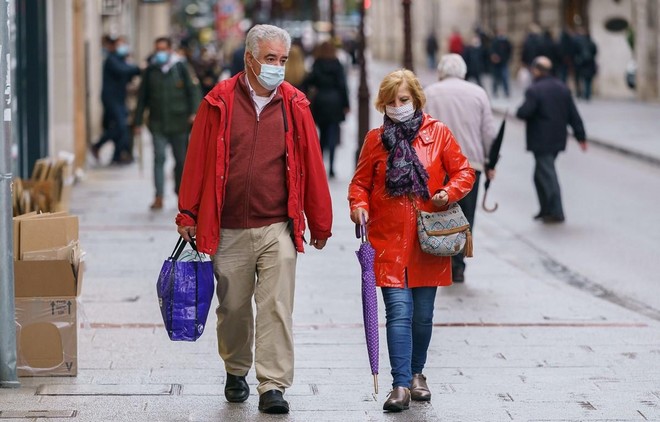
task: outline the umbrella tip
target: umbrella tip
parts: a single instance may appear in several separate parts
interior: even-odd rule
[[[374,379],[374,384],[375,394],[378,394],[378,374],[375,374],[373,375]]]

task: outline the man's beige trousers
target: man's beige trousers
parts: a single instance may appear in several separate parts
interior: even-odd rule
[[[218,350],[228,373],[239,376],[245,376],[252,366],[254,345],[254,357],[259,394],[275,389],[283,392],[292,384],[294,372],[294,354],[292,330],[292,317],[297,253],[292,240],[289,224],[285,222],[254,229],[222,229],[220,245],[213,259],[214,270],[217,281],[217,295],[220,303],[216,310],[217,319]],[[256,326],[253,312],[253,296],[256,307]]]

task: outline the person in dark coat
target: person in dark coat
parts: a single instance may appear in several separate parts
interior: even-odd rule
[[[524,40],[523,45],[521,56],[521,61],[525,67],[529,68],[532,62],[537,56],[541,55],[542,46],[543,42],[541,33],[541,29],[538,24],[532,23],[529,28],[529,31]]]
[[[426,45],[425,45],[429,69],[435,69],[437,64],[436,57],[437,51],[439,50],[439,46],[434,32],[430,32],[426,40]]]
[[[340,124],[344,119],[349,110],[349,103],[346,79],[343,67],[337,57],[334,45],[329,41],[325,41],[317,47],[315,60],[310,73],[305,80],[303,88],[308,94],[311,100],[311,110],[315,121],[320,131],[320,141],[323,152],[327,151],[329,156],[329,164],[328,171],[331,178],[335,176],[334,169],[334,161],[335,149],[340,139]]]
[[[574,72],[574,56],[575,47],[574,36],[570,29],[566,27],[561,33],[558,46],[559,54],[561,62],[557,72],[558,77],[566,84],[570,73]]]
[[[498,28],[496,37],[491,41],[490,58],[493,76],[492,91],[494,96],[497,96],[498,92],[498,88],[501,84],[502,86],[506,97],[508,98],[510,94],[509,87],[509,63],[511,56],[512,46],[507,36]]]
[[[104,38],[104,48],[108,51],[103,67],[102,91],[101,98],[104,110],[103,121],[104,132],[97,142],[91,146],[92,155],[98,160],[101,147],[108,141],[112,141],[115,146],[112,160],[113,164],[124,164],[133,161],[129,150],[130,140],[130,132],[128,126],[128,110],[126,105],[127,87],[132,78],[140,74],[140,68],[133,64],[128,63],[126,59],[129,53],[129,48],[122,37],[113,38],[109,36]]]
[[[161,37],[154,41],[154,53],[151,58],[149,67],[145,71],[139,89],[134,121],[136,134],[141,133],[141,127],[145,120],[145,114],[148,110],[148,128],[151,133],[154,147],[154,164],[153,168],[155,191],[155,198],[150,207],[153,211],[163,209],[165,174],[164,173],[167,145],[171,147],[175,162],[174,175],[175,193],[178,195],[186,154],[190,129],[198,106],[201,100],[201,93],[198,79],[192,76],[189,66],[182,57],[173,51],[171,38]]]
[[[578,87],[578,97],[590,100],[592,92],[592,81],[597,72],[596,56],[597,54],[597,47],[586,30],[583,28],[578,28],[578,34],[574,40],[575,44],[574,57],[576,79]]]
[[[478,35],[474,35],[470,44],[464,49],[463,56],[465,63],[466,61],[467,69],[466,80],[471,81],[473,78],[477,85],[482,86],[480,77],[482,72],[484,71],[484,48],[481,43],[481,39]]]
[[[561,198],[560,188],[554,163],[559,152],[565,150],[567,142],[567,125],[571,126],[574,135],[583,151],[587,150],[586,136],[582,120],[579,114],[569,90],[560,80],[551,75],[552,69],[552,62],[546,56],[540,56],[532,61],[531,70],[534,80],[531,86],[525,91],[525,101],[517,111],[516,116],[526,121],[526,136],[527,150],[533,152],[536,162],[534,173],[534,182],[540,205],[540,212],[533,218],[548,223],[558,223],[563,222],[565,218]]]

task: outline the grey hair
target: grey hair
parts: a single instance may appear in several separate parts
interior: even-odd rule
[[[437,67],[438,72],[440,80],[450,77],[456,77],[464,80],[467,72],[467,66],[463,58],[458,54],[453,54],[449,54],[443,55]]]
[[[259,43],[263,41],[279,40],[283,42],[286,46],[287,51],[290,50],[291,44],[291,37],[285,30],[276,26],[264,24],[260,24],[253,27],[247,34],[245,45],[247,51],[251,52],[254,57],[258,57],[259,53]]]

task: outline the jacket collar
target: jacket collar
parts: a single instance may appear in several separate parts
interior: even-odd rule
[[[245,77],[245,71],[242,71],[230,78],[220,82],[203,98],[212,105],[219,107],[232,97],[237,84],[241,78]],[[277,89],[277,93],[280,94],[285,102],[294,101],[302,102],[305,98],[304,95],[298,95],[299,91],[287,82],[285,80]]]
[[[435,141],[433,135],[435,135],[433,128],[438,121],[429,115],[424,113],[422,124],[419,131],[418,136],[421,139],[422,143],[426,145]]]

